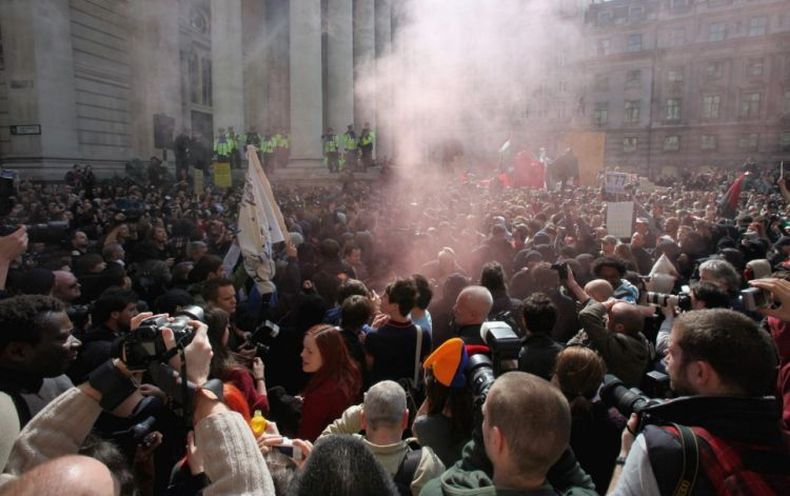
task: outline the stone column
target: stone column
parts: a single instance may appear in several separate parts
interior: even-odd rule
[[[375,7],[375,20],[376,86],[376,144],[374,152],[377,157],[391,156],[389,142],[391,138],[390,126],[392,109],[391,75],[388,68],[393,64],[390,58],[392,46],[392,0],[376,0]]]
[[[132,70],[131,98],[132,126],[132,138],[131,145],[134,156],[147,158],[153,155],[161,156],[161,149],[155,149],[153,115],[164,114],[175,119],[174,138],[182,129],[180,56],[179,49],[179,31],[173,28],[179,24],[179,10],[177,2],[163,2],[156,0],[141,0],[130,3],[131,47],[130,59]],[[175,159],[171,152],[168,156],[169,161]]]
[[[0,27],[3,39],[8,106],[8,125],[39,124],[41,128],[41,135],[11,135],[7,153],[2,157],[5,167],[22,170],[24,176],[45,179],[62,179],[65,172],[79,157],[76,115],[76,98],[71,37],[71,14],[68,0],[5,0],[0,3]]]
[[[242,0],[242,7],[243,75],[245,111],[245,119],[248,126],[256,126],[258,132],[263,133],[266,126],[266,114],[268,110],[265,103],[267,98],[266,83],[266,53],[269,33],[265,26],[265,2],[261,0]],[[236,129],[240,133],[248,129]]]
[[[376,129],[375,98],[375,17],[374,0],[355,0],[354,25],[354,117],[356,126],[361,129],[364,122],[369,122],[372,129]]]
[[[231,126],[238,132],[246,127],[244,120],[244,97],[242,43],[242,17],[241,0],[210,0],[211,16],[212,95],[213,119],[214,131]]]
[[[343,133],[347,125],[352,123],[354,118],[354,92],[353,53],[352,0],[328,0],[327,19],[328,42],[327,53],[328,76],[327,81],[327,98],[328,122],[338,135]]]
[[[322,116],[323,108],[321,42],[321,9],[320,2],[313,0],[290,0],[290,76],[291,164],[297,166],[320,167],[322,159]]]

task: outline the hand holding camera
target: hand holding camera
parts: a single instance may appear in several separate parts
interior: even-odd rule
[[[748,282],[753,287],[770,293],[773,299],[773,304],[767,304],[763,306],[757,305],[755,310],[762,315],[767,316],[772,316],[786,322],[790,322],[790,282],[782,279],[774,278],[766,278],[762,279],[756,279]]]

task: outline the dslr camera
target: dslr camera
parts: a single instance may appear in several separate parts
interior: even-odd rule
[[[166,346],[162,336],[162,328],[170,328],[174,335],[177,349],[188,345],[192,340],[195,330],[188,322],[192,320],[204,321],[204,312],[201,307],[193,305],[182,308],[172,319],[165,316],[154,316],[144,320],[136,330],[127,334],[121,338],[116,356],[124,361],[129,370],[147,370],[151,364],[167,361],[172,355]]]
[[[644,303],[659,307],[667,307],[671,308],[676,307],[683,311],[690,311],[692,307],[692,302],[690,293],[683,292],[676,295],[653,292],[645,292]]]
[[[635,387],[629,389],[616,375],[606,374],[603,381],[603,385],[599,392],[601,399],[606,406],[615,408],[627,419],[633,413],[637,413],[640,417],[639,430],[649,423],[660,423],[649,414],[657,407],[668,403],[671,394],[668,375],[653,370],[646,375],[644,385],[649,394]]]

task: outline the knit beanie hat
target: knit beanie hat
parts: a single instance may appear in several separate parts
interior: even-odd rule
[[[425,369],[432,368],[434,376],[438,382],[445,386],[453,388],[463,388],[466,384],[466,380],[465,373],[468,360],[468,356],[462,339],[458,338],[453,338],[446,341],[429,355],[424,364]]]

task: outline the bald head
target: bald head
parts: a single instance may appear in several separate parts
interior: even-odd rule
[[[590,297],[599,302],[604,302],[613,296],[613,289],[610,283],[603,279],[596,279],[589,282],[585,285],[584,290]]]
[[[621,332],[630,335],[635,335],[643,330],[644,318],[642,313],[637,306],[624,302],[619,302],[614,304],[610,313],[609,328],[617,332]]]
[[[76,277],[72,272],[63,270],[53,271],[55,278],[55,282],[51,295],[67,304],[71,303],[80,297],[81,293],[80,286]]]
[[[489,290],[482,286],[468,286],[462,290],[457,299],[453,310],[456,324],[461,326],[479,324],[485,321],[493,305],[493,298]]]
[[[99,496],[118,495],[120,490],[108,468],[96,459],[79,455],[72,455],[60,457],[42,464],[23,474],[11,484],[7,485],[5,491],[0,492],[0,496],[38,496],[42,495],[55,496]]]

